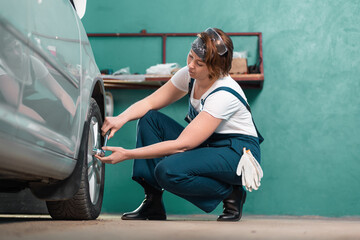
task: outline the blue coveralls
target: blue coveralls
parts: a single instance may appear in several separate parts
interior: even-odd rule
[[[133,173],[133,179],[140,183],[144,181],[156,188],[160,190],[164,189],[189,201],[204,211],[208,213],[214,210],[222,200],[229,196],[233,189],[232,185],[241,185],[241,177],[236,175],[236,169],[242,154],[243,147],[250,149],[255,158],[260,162],[260,155],[259,138],[251,136],[238,134],[221,134],[215,133],[197,148],[184,152],[175,154],[161,158],[149,159],[140,159],[134,160]],[[138,124],[137,141],[136,148],[164,141],[177,139],[184,128],[178,123],[169,117],[157,111],[151,110],[139,120]],[[194,119],[198,113],[189,101],[189,111],[188,115],[190,119]]]

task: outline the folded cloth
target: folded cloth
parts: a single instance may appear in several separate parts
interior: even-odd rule
[[[260,187],[260,183],[261,179],[263,176],[263,171],[261,167],[257,161],[252,154],[250,150],[246,150],[246,148],[243,148],[243,154],[241,158],[237,167],[236,173],[238,176],[242,176],[242,185],[249,191],[256,190]]]

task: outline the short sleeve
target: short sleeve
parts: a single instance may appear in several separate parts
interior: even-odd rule
[[[240,109],[241,105],[239,100],[232,94],[226,91],[219,91],[217,92],[212,94],[208,97],[206,98],[202,111],[205,111],[212,115],[213,117],[221,119],[227,120],[236,112]]]
[[[38,59],[36,57],[30,56],[31,64],[32,66],[36,77],[39,79],[46,77],[49,73],[49,72],[45,65]]]
[[[190,78],[188,70],[188,66],[184,67],[175,73],[175,75],[170,79],[172,83],[173,83],[175,87],[182,91],[187,92],[188,92]]]

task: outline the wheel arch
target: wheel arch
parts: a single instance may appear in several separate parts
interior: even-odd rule
[[[95,77],[94,83],[95,83],[93,88],[91,98],[94,98],[98,105],[100,109],[100,111],[102,115],[103,120],[104,120],[106,115],[105,100],[105,90],[103,82],[103,79],[99,77],[97,77],[96,79]]]

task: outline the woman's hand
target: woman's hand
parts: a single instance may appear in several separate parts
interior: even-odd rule
[[[101,129],[104,136],[110,129],[111,131],[109,135],[108,139],[112,138],[117,131],[125,124],[122,120],[120,116],[121,115],[114,117],[106,117]]]
[[[119,147],[103,147],[102,149],[106,151],[112,151],[112,154],[108,156],[102,157],[95,155],[95,157],[99,159],[101,162],[111,164],[115,164],[123,161],[129,159],[126,149]]]

